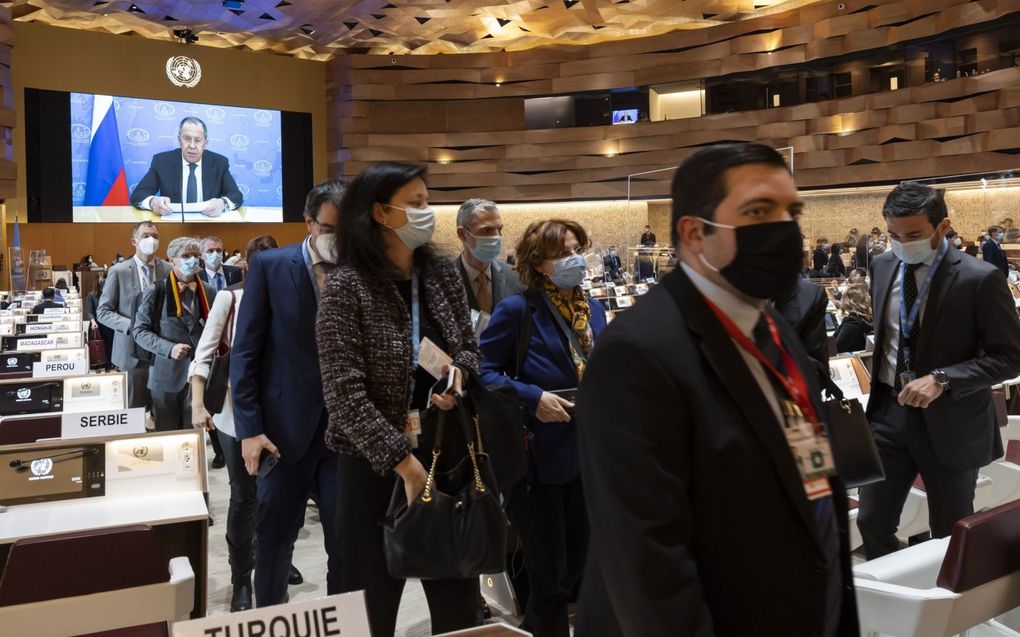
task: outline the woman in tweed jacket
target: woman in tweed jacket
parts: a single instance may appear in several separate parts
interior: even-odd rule
[[[383,552],[383,531],[378,521],[384,517],[398,475],[402,479],[409,506],[422,490],[428,473],[413,451],[414,436],[407,428],[411,410],[425,411],[430,403],[447,410],[454,406],[453,396],[431,394],[434,378],[413,363],[413,307],[418,306],[419,340],[427,337],[453,358],[458,391],[464,369],[478,373],[480,356],[471,325],[465,291],[454,265],[437,256],[429,244],[436,220],[429,207],[424,168],[386,162],[366,168],[349,186],[342,201],[338,237],[338,268],[329,277],[318,308],[317,335],[325,400],[329,415],[326,445],[339,453],[337,527],[342,549],[342,591],[365,590],[371,630],[375,637],[392,637],[404,581],[390,577]],[[423,581],[435,634],[474,626],[479,585],[474,579]]]

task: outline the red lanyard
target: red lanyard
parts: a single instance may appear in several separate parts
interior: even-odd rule
[[[800,409],[802,413],[812,424],[816,432],[820,431],[819,422],[813,405],[810,399],[806,382],[800,370],[782,345],[781,338],[774,321],[769,314],[763,312],[763,316],[766,321],[773,341],[780,351],[783,363],[790,376],[783,374],[775,368],[760,350],[733,322],[725,313],[708,298],[704,297],[706,302],[713,311],[732,339],[746,351],[761,363],[781,384]]]

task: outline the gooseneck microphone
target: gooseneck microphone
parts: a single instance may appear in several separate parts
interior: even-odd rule
[[[58,458],[78,454],[82,456],[92,455],[98,453],[99,449],[94,447],[88,448],[83,447],[65,451],[55,454],[43,456],[26,460],[22,459],[14,459],[9,462],[10,468],[24,468],[25,465],[29,465],[33,462],[40,460]]]

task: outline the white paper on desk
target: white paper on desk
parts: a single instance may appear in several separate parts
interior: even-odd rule
[[[443,368],[445,366],[453,364],[453,359],[429,339],[426,337],[421,340],[419,351],[419,365],[435,378],[440,379],[444,377]]]

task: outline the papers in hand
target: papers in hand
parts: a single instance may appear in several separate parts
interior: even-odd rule
[[[443,367],[448,366],[453,367],[453,359],[448,355],[433,342],[426,337],[421,340],[419,351],[419,365],[435,378],[440,379],[444,376]]]

